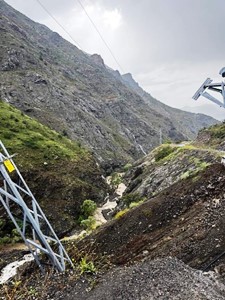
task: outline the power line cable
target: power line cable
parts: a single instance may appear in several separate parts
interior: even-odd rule
[[[113,53],[109,46],[100,32],[94,22],[91,18],[87,11],[83,5],[80,0],[77,0],[80,5],[84,11],[90,21],[94,27],[101,39],[109,51],[114,60],[117,64],[123,73],[124,73],[123,69]],[[36,0],[38,1],[40,0]]]
[[[42,3],[40,0],[36,0],[46,13],[58,24],[61,28],[70,38],[75,44],[76,45],[83,51],[82,48],[77,41],[75,41],[73,37],[71,35],[60,23],[50,12]]]
[[[103,42],[109,51],[114,60],[124,74],[123,68],[118,61],[107,43],[98,29],[94,22],[91,18],[87,12],[85,8],[82,4],[80,0],[77,0],[84,11],[88,18],[92,24]],[[50,12],[42,3],[40,0],[36,0],[46,13],[57,23],[60,27],[70,38],[80,49],[81,50],[83,51],[82,48],[77,41],[75,41],[73,37],[71,35],[60,23]]]

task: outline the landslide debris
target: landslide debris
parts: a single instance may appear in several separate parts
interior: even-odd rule
[[[91,236],[81,241],[78,247],[84,248],[90,252],[92,251],[100,256],[104,255],[108,256],[110,261],[115,264],[121,264],[132,263],[146,256],[152,259],[169,256],[176,257],[191,266],[200,269],[206,267],[211,261],[225,250],[225,236],[223,230],[225,223],[224,215],[225,213],[225,195],[224,191],[225,179],[225,168],[219,164],[212,164],[199,174],[197,178],[189,178],[179,181],[152,198],[135,208],[130,210],[121,217],[108,223]],[[214,266],[224,261],[224,257],[214,265]]]
[[[147,258],[133,265],[129,266],[115,267],[107,272],[101,272],[94,275],[88,275],[80,276],[75,272],[70,271],[65,274],[54,274],[50,272],[44,276],[35,276],[27,272],[27,280],[23,281],[23,286],[8,285],[1,289],[2,295],[1,300],[10,299],[25,299],[30,300],[35,299],[39,300],[56,299],[70,300],[74,299],[81,300],[115,300],[119,299],[124,300],[167,300],[190,300],[194,299],[199,300],[220,300],[225,299],[225,286],[218,274],[211,272],[204,272],[193,269],[177,259],[170,257],[165,258],[151,260]]]
[[[63,275],[48,273],[44,279],[35,268],[27,281],[29,274],[23,273],[21,286],[16,289],[18,295],[23,295],[27,299],[33,299],[29,292],[32,286],[36,299],[81,299],[186,299],[225,299],[224,283],[225,273],[225,257],[223,256],[212,264],[209,269],[214,270],[218,273],[217,277],[212,273],[203,273],[192,268],[203,270],[225,250],[225,237],[224,233],[225,219],[225,194],[224,190],[225,180],[225,169],[223,165],[214,162],[213,157],[216,152],[202,151],[210,164],[205,166],[192,176],[185,177],[159,192],[154,198],[149,192],[149,198],[139,206],[131,209],[120,218],[113,220],[99,228],[90,235],[79,241],[67,241],[65,246],[76,266],[75,272],[69,270]],[[80,274],[82,258],[93,264],[92,270],[96,270],[96,274]],[[10,295],[14,289],[13,285],[6,285]],[[185,150],[181,157],[185,160],[187,154]],[[170,155],[175,154],[176,149]]]
[[[116,219],[109,222],[99,228],[90,235],[79,241],[66,240],[65,245],[76,267],[75,271],[68,270],[64,275],[47,273],[45,281],[34,266],[31,277],[26,271],[21,277],[22,283],[16,290],[17,295],[22,295],[27,299],[32,299],[29,289],[35,290],[36,299],[111,299],[225,299],[224,279],[225,275],[225,255],[217,259],[225,250],[225,237],[224,233],[225,221],[225,167],[218,162],[223,153],[214,149],[199,147],[190,144],[172,145],[159,147],[136,163],[126,174],[126,183],[132,192],[137,191],[146,197],[146,201]],[[82,260],[93,265],[94,274],[80,274]],[[211,272],[204,273],[191,268],[215,270],[217,274]],[[9,296],[15,290],[15,286],[8,284],[7,289]],[[140,178],[139,183],[132,189],[132,182]],[[150,184],[146,184],[154,172]]]
[[[225,299],[225,285],[217,279],[213,273],[204,273],[193,269],[176,259],[168,257],[170,258],[158,259],[152,261],[148,259],[133,266],[122,268],[117,268],[107,274],[102,278],[94,289],[89,292],[84,292],[80,289],[71,289],[68,293],[64,292],[62,297],[56,299],[61,299],[70,300],[75,298],[81,300],[114,300],[118,299],[125,300],[153,300],[157,299],[162,300],[168,299],[185,300],[195,299],[202,300],[220,300]],[[56,295],[59,297],[60,293]]]

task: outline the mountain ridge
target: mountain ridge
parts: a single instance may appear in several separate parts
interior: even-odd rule
[[[204,118],[207,124],[207,120],[208,116],[206,114],[202,113],[195,113],[195,119],[192,120],[194,126],[191,129],[189,122],[188,117],[193,116],[193,113],[176,108],[171,107],[157,100],[153,97],[147,92],[141,88],[139,84],[135,81],[131,73],[127,73],[127,74],[122,75],[122,78],[125,83],[133,89],[135,90],[135,92],[143,98],[149,106],[150,106],[156,111],[169,118],[174,118],[174,123],[177,127],[181,127],[181,132],[190,139],[194,139],[193,138],[196,133],[196,127],[198,132],[202,127],[198,125],[198,120],[201,118],[204,123]],[[190,129],[189,132],[186,128]],[[206,127],[208,126],[205,123]]]
[[[193,137],[200,128],[213,124],[215,120],[209,117],[201,116],[195,121],[196,115],[182,112],[180,119],[185,115],[188,121],[184,123],[174,121],[173,108],[167,116],[162,109],[157,111],[150,102],[127,85],[118,71],[113,71],[105,65],[103,59],[98,55],[88,55],[43,25],[34,22],[16,11],[1,0],[0,12],[1,38],[2,42],[0,54],[1,97],[21,110],[57,131],[66,133],[71,139],[79,141],[93,151],[101,164],[110,172],[116,166],[122,165],[128,161],[132,161],[142,156],[159,144],[159,129],[162,129],[164,139],[181,140]]]

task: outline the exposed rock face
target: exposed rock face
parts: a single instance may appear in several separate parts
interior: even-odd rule
[[[146,94],[133,84],[127,83],[131,81],[131,75],[122,78],[119,73],[106,67],[101,57],[95,54],[91,56],[83,52],[44,26],[34,22],[10,7],[4,1],[0,0],[0,10],[1,16],[0,20],[1,36],[0,61],[1,97],[23,111],[36,118],[43,123],[60,132],[65,132],[70,138],[78,140],[89,147],[97,156],[100,162],[108,168],[136,159],[142,156],[159,143],[159,127],[163,132],[163,138],[169,138],[175,140],[182,140],[194,136],[199,128],[214,123],[215,120],[209,117],[184,112],[167,107],[156,100],[150,100]]]
[[[210,126],[216,123],[209,121],[209,117],[203,114],[194,114],[170,107],[152,97],[149,93],[145,92],[133,78],[131,74],[127,72],[127,74],[122,75],[123,82],[128,86],[134,90],[137,94],[141,96],[150,107],[159,113],[163,115],[163,116],[172,120],[175,128],[179,128],[179,130],[182,134],[190,139],[193,139],[201,128]]]
[[[195,141],[196,145],[205,145],[208,147],[212,147],[220,151],[225,151],[225,122],[222,123],[208,128],[205,128],[199,131],[198,135]]]
[[[186,178],[190,176],[195,177],[208,165],[216,162],[220,162],[220,157],[212,151],[205,149],[196,148],[187,144],[182,144],[180,145],[175,145],[163,146],[156,149],[143,158],[135,162],[131,170],[127,172],[125,177],[127,188],[125,193],[138,193],[142,197],[148,197],[153,196],[178,181]],[[158,152],[162,151],[162,149],[167,147],[171,148],[172,153],[159,161],[154,160]]]
[[[97,64],[98,64],[103,67],[105,67],[104,61],[103,60],[101,56],[97,54],[92,54],[94,55],[91,55],[92,60]]]

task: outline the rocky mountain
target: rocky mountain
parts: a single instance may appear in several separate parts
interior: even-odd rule
[[[202,104],[194,107],[188,106],[183,107],[182,110],[191,112],[195,113],[199,113],[200,112],[207,115],[211,116],[216,119],[222,121],[225,119],[225,111],[223,107],[220,107],[212,103],[213,104],[210,103],[206,104]]]
[[[89,55],[83,52],[43,25],[34,22],[8,5],[4,1],[0,0],[0,33],[1,37],[0,54],[0,62],[1,98],[55,130],[68,136],[72,139],[79,141],[93,151],[102,165],[110,172],[110,166],[114,167],[136,159],[142,156],[159,144],[159,131],[161,127],[163,134],[163,139],[184,140],[194,137],[199,129],[217,122],[212,118],[198,114],[192,114],[171,108],[154,99],[135,84],[129,80],[130,75],[121,76],[118,71],[114,71],[107,67],[99,55]]]
[[[193,139],[196,135],[196,134],[201,128],[206,127],[214,123],[208,124],[208,116],[203,114],[197,113],[195,114],[177,109],[171,107],[159,101],[152,97],[149,93],[145,92],[133,78],[131,74],[127,72],[127,74],[122,75],[123,82],[128,86],[134,90],[149,106],[162,115],[167,118],[173,121],[174,126],[179,129],[182,134],[189,139]]]

